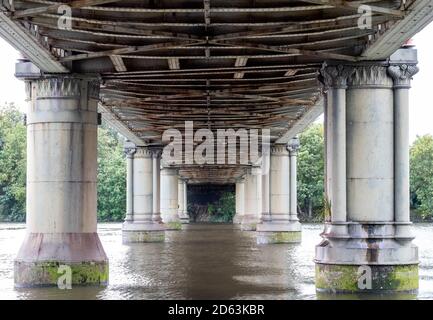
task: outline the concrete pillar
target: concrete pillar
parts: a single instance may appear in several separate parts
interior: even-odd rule
[[[127,179],[126,198],[126,214],[125,221],[132,221],[133,219],[133,157],[136,151],[135,145],[128,141],[125,145],[124,151],[126,156],[127,166],[127,176],[126,181]]]
[[[153,176],[153,214],[152,218],[154,222],[161,223],[162,225],[162,220],[160,210],[160,182],[161,162],[162,148],[153,148]]]
[[[161,171],[161,216],[167,230],[181,230],[181,223],[180,218],[178,212],[178,182],[177,169],[168,167],[164,167]]]
[[[256,230],[257,223],[260,223],[262,206],[261,205],[261,171],[260,167],[253,167],[248,170],[245,181],[245,198],[244,202],[245,208],[244,214],[242,217],[241,226],[241,230],[248,231],[252,231]]]
[[[269,177],[270,181],[270,220],[266,221],[264,220],[261,224],[257,225],[257,242],[260,244],[285,243],[299,242],[301,239],[301,227],[296,214],[291,216],[291,193],[290,160],[288,148],[287,144],[274,144],[271,148]],[[294,185],[296,195],[296,182]],[[293,162],[295,166],[297,162]]]
[[[326,173],[325,182],[326,186],[325,209],[325,217],[327,222],[333,222],[326,224],[327,232],[331,234],[347,235],[347,205],[346,194],[347,190],[346,185],[346,98],[347,78],[355,71],[351,68],[348,68],[341,65],[330,66],[323,70],[322,75],[324,76],[327,86],[327,93],[325,110],[326,116],[325,128],[326,136],[325,138],[326,144],[325,148],[326,152]]]
[[[262,172],[261,177],[262,181],[261,182],[261,220],[264,222],[271,220],[270,209],[270,157],[269,153],[262,155],[261,172]]]
[[[407,111],[405,110],[407,103],[399,91],[399,78],[404,77],[406,82],[415,73],[416,67],[408,73],[408,66],[416,66],[416,52],[411,49],[399,49],[387,62],[372,62],[341,66],[325,66],[322,73],[328,80],[326,85],[331,86],[344,75],[347,79],[345,120],[346,124],[345,144],[346,182],[345,190],[347,195],[346,212],[334,213],[335,203],[330,202],[328,209],[331,216],[331,222],[327,224],[322,234],[323,240],[316,248],[316,286],[318,290],[334,292],[391,291],[412,291],[418,289],[418,256],[417,247],[412,244],[412,236],[409,230],[409,194],[407,189],[408,169]],[[332,182],[328,186],[327,199],[335,199],[335,194],[340,192],[341,183]],[[340,148],[343,153],[343,146],[328,145],[327,161],[343,161],[332,151]],[[328,123],[327,132],[333,132],[340,125]],[[339,100],[329,99],[335,103],[331,107],[344,112],[343,108],[338,108]],[[333,164],[329,164],[332,168],[330,175],[335,179],[337,169]],[[334,115],[328,110],[329,119],[344,118],[340,115]],[[344,138],[340,137],[331,143],[342,143]],[[405,71],[401,75],[398,69],[403,67]]]
[[[189,222],[189,218],[187,208],[187,180],[183,178],[179,178],[178,181],[178,198],[179,204],[178,213],[182,224],[188,224]]]
[[[294,222],[295,221],[299,221],[297,213],[297,154],[300,144],[299,139],[296,137],[289,142],[288,148],[290,157],[290,216],[290,221]]]
[[[151,148],[147,147],[141,147],[137,146],[133,155],[132,174],[132,219],[124,221],[122,237],[124,243],[139,242],[163,242],[165,237],[163,225],[153,220],[153,199],[154,195],[153,176],[153,153]],[[131,185],[130,180],[126,185]]]
[[[242,220],[242,218],[244,214],[245,192],[245,178],[243,177],[239,178],[236,182],[235,191],[235,215],[233,218],[233,223],[236,224],[240,224]]]
[[[388,69],[388,73],[393,80],[394,88],[394,181],[395,195],[394,200],[396,231],[397,236],[410,236],[410,215],[409,154],[409,98],[410,80],[419,70],[417,66],[412,63],[407,64],[407,56],[400,53],[413,53],[414,50],[401,49],[394,55],[390,57],[391,64]],[[412,56],[412,60],[416,61],[416,56]]]
[[[70,268],[72,285],[106,285],[108,281],[108,260],[97,234],[97,105],[99,97],[99,81],[84,77],[63,75],[30,80],[26,84],[30,104],[27,115],[27,229],[25,238],[14,263],[15,286],[22,287],[57,285],[58,278]]]

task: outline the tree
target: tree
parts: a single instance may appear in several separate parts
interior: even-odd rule
[[[126,210],[126,173],[125,160],[123,154],[123,139],[114,131],[103,125],[98,129],[98,221],[123,221]]]
[[[0,220],[5,221],[14,221],[21,222],[25,221],[25,211],[26,191],[25,187],[26,179],[26,129],[23,119],[23,115],[12,103],[4,106],[0,107]]]
[[[422,219],[433,219],[433,136],[429,135],[425,135],[417,138],[411,147],[410,152],[410,175],[411,193],[412,205],[416,210]]]
[[[308,215],[309,219],[313,218],[313,212],[323,212],[324,176],[324,140],[323,125],[314,123],[310,127],[300,135],[300,142],[301,144],[298,155],[298,201],[301,212],[304,215]]]
[[[234,192],[224,192],[216,203],[212,203],[208,205],[208,212],[211,216],[211,221],[216,222],[231,222],[235,213],[235,196]]]

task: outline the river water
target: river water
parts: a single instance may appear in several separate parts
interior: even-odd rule
[[[284,245],[256,245],[254,232],[242,232],[232,225],[210,224],[194,224],[185,226],[185,231],[167,231],[166,243],[122,245],[121,236],[121,224],[99,224],[98,229],[99,234],[110,261],[110,284],[105,288],[86,287],[82,288],[76,287],[71,290],[61,290],[56,288],[14,289],[13,282],[13,260],[18,250],[25,233],[25,226],[21,224],[0,224],[0,299],[318,299],[433,299],[433,224],[415,224],[414,231],[420,254],[420,289],[417,295],[387,295],[383,296],[363,295],[316,295],[314,283],[314,246],[320,242],[319,234],[322,230],[321,224],[303,224],[303,239],[301,244]]]

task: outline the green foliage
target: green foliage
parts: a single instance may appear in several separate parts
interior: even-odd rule
[[[211,216],[211,221],[216,222],[231,222],[235,213],[235,194],[232,192],[224,192],[216,204],[212,204],[212,203],[208,205],[208,212]]]
[[[25,206],[26,192],[25,188],[26,178],[26,128],[23,122],[23,114],[12,104],[0,107],[0,220],[5,221],[12,221],[23,222],[25,219]]]
[[[298,155],[298,191],[298,202],[302,217],[307,215],[309,219],[312,219],[314,215],[319,215],[320,218],[323,218],[323,208],[324,202],[323,198],[324,190],[324,143],[323,124],[312,124],[309,128],[300,135],[300,140],[301,146]]]
[[[123,139],[114,131],[103,125],[98,129],[98,221],[123,221],[126,210],[126,171],[125,160],[123,154]]]
[[[416,210],[416,211],[422,219],[433,219],[433,136],[429,135],[425,135],[417,138],[410,149],[410,165],[411,169],[410,172],[411,194],[412,205]]]

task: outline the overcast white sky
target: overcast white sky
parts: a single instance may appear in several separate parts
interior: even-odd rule
[[[417,136],[429,133],[433,135],[433,22],[413,38],[414,42],[418,50],[418,55],[420,71],[414,78],[410,95],[410,138],[412,142]],[[2,39],[0,37],[0,104],[7,102],[13,102],[17,105],[24,111],[26,107],[25,98],[24,84],[14,77],[14,73],[15,63],[19,56],[18,52]]]

